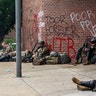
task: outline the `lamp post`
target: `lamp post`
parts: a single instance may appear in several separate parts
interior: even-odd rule
[[[15,0],[15,14],[16,28],[16,76],[18,77],[22,77],[22,75],[21,68],[22,70],[21,65],[21,0]]]

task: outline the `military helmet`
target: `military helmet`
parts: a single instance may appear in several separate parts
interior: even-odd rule
[[[44,45],[46,43],[43,41],[39,41],[38,44],[40,45]]]

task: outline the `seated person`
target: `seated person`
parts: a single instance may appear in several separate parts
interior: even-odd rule
[[[38,44],[38,45],[37,49],[36,49],[34,54],[32,55],[33,61],[36,60],[41,60],[41,61],[45,59],[45,57],[49,55],[50,53],[49,49],[46,47],[48,46],[46,46],[44,41],[40,41]]]
[[[6,42],[2,42],[3,50],[3,51],[0,56],[0,61],[4,61],[8,60],[9,61],[11,54],[10,56],[10,52],[13,52],[13,50],[12,46],[9,46]]]
[[[3,54],[9,53],[13,51],[13,47],[8,45],[6,42],[2,42],[3,51],[2,55]]]
[[[87,55],[88,59],[88,63],[87,61],[84,65],[95,64],[96,62],[96,39],[93,37],[90,41],[90,49],[88,51]]]
[[[50,53],[49,49],[47,48],[47,46],[46,46],[44,41],[40,41],[40,42],[38,42],[38,46],[36,42],[36,44],[32,50],[32,51],[26,50],[26,53],[25,56],[22,58],[22,62],[35,62],[35,61],[37,62],[38,61],[39,62],[39,61],[42,61],[45,60],[46,56],[48,56]],[[33,53],[34,49],[36,49],[35,52]],[[36,46],[37,48],[35,48]],[[44,63],[46,63],[45,61]],[[36,45],[37,45],[37,46]]]
[[[88,60],[88,53],[87,53],[90,48],[90,39],[86,39],[82,47],[79,48],[76,54],[76,59],[75,57],[76,61],[75,64],[83,63],[82,62],[82,58],[83,60],[82,55],[83,54],[85,54],[87,57]],[[79,59],[81,59],[81,62],[79,62]]]
[[[81,81],[75,77],[73,77],[72,80],[75,84],[77,84],[78,91],[79,90],[85,91],[83,90],[89,90],[96,91],[96,80],[85,81]]]

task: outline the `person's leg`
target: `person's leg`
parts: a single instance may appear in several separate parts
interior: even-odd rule
[[[96,62],[96,53],[91,59],[91,64],[95,64]]]
[[[95,87],[96,81],[96,80],[85,81],[81,81],[75,77],[73,77],[72,80],[74,83],[78,85],[78,89],[79,88],[83,90],[86,90],[91,89],[91,90]],[[79,85],[80,85],[81,86],[79,86]]]
[[[1,56],[0,57],[0,62],[2,62],[4,57],[3,55]]]
[[[92,90],[95,88],[95,84],[96,80],[91,80],[89,81],[81,81],[81,84],[80,85],[88,87]]]
[[[2,62],[7,61],[5,60],[9,57],[5,55],[2,55],[0,58],[0,62]]]
[[[75,77],[73,77],[72,80],[76,85],[77,83],[77,89],[80,90],[84,91],[85,90],[89,90],[89,87],[88,87],[81,85],[81,81]]]
[[[82,85],[77,85],[77,89],[83,91],[90,90],[90,88]]]
[[[89,65],[90,64],[91,56],[92,58],[92,53],[93,49],[89,48],[88,52],[87,50],[86,59],[87,61],[83,64],[85,65]]]
[[[76,54],[76,58],[75,56],[76,62],[74,63],[79,63],[79,59],[81,55],[82,50],[82,46],[81,48],[79,48]]]

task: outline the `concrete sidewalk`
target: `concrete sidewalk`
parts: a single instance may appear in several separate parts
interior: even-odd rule
[[[71,80],[73,76],[75,76],[82,80],[87,80],[96,79],[96,65],[92,65],[86,66],[78,65],[78,67],[72,67],[71,64],[69,68],[65,67],[67,68],[63,67],[66,65],[50,65],[34,66],[32,64],[29,66],[33,66],[31,68],[33,70],[29,71],[23,72],[23,74],[22,78],[16,78],[15,75],[16,77],[15,73],[11,73],[6,75],[0,75],[0,96],[96,96],[96,92],[86,91],[78,91],[75,84]]]

